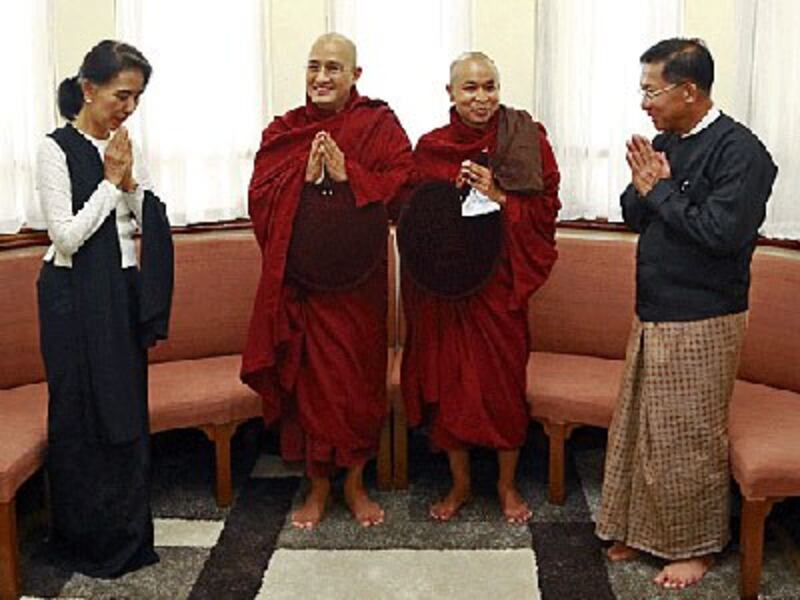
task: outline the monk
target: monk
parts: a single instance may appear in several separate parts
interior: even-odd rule
[[[452,63],[447,91],[452,104],[449,124],[422,136],[415,150],[415,181],[454,181],[456,187],[470,186],[482,199],[502,211],[503,243],[500,258],[488,282],[476,293],[458,300],[443,299],[421,288],[404,272],[402,292],[408,327],[402,366],[402,390],[411,426],[428,420],[432,445],[447,452],[453,482],[449,494],[429,508],[432,519],[449,521],[471,496],[469,448],[473,446],[496,448],[499,466],[497,490],[504,518],[511,524],[524,524],[533,514],[514,482],[520,448],[525,440],[529,418],[525,395],[527,362],[530,346],[527,331],[527,304],[532,293],[545,282],[557,257],[555,246],[555,219],[560,206],[558,197],[559,171],[544,128],[525,113],[500,104],[500,77],[494,62],[483,53],[473,52],[461,56]],[[488,166],[481,165],[481,155],[488,155]]]
[[[265,422],[279,424],[282,457],[290,461],[304,460],[311,490],[301,507],[291,515],[294,526],[311,529],[322,519],[331,490],[331,478],[340,467],[347,469],[343,495],[355,519],[366,527],[384,522],[384,511],[365,491],[362,477],[365,463],[376,456],[381,428],[386,415],[387,305],[386,220],[383,224],[382,254],[369,275],[350,289],[323,291],[311,289],[287,275],[287,257],[295,230],[295,216],[304,194],[316,195],[314,201],[325,202],[338,196],[359,209],[390,202],[409,177],[413,164],[410,142],[394,114],[384,102],[359,95],[355,85],[363,70],[357,66],[356,48],[348,38],[334,33],[320,36],[311,47],[306,69],[306,104],[275,119],[263,133],[249,189],[249,211],[264,260],[242,363],[241,378],[262,396]],[[336,243],[347,246],[347,228],[343,228]]]

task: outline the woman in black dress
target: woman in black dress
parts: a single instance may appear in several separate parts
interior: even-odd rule
[[[40,325],[40,342],[49,386],[47,471],[50,483],[53,546],[72,569],[95,577],[115,577],[158,561],[153,544],[153,525],[149,496],[150,451],[147,399],[147,347],[166,336],[172,285],[172,245],[164,207],[155,195],[139,151],[122,124],[134,111],[152,73],[149,63],[135,47],[107,39],[94,47],[85,57],[77,76],[64,80],[59,87],[59,110],[69,123],[45,137],[37,158],[37,184],[51,242],[37,283]],[[140,272],[133,237],[138,228],[142,232]]]

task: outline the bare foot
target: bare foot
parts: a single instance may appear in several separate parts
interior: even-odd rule
[[[429,512],[430,517],[438,521],[448,521],[454,517],[465,503],[470,499],[470,489],[458,486],[453,486],[445,498],[431,505]]]
[[[384,523],[385,513],[379,504],[369,498],[363,486],[346,484],[344,491],[346,502],[354,517],[362,526],[368,527]]]
[[[518,491],[516,487],[512,486],[498,486],[498,494],[500,505],[506,520],[510,524],[523,524],[527,523],[533,514],[528,505]]]
[[[606,551],[608,557],[610,561],[615,562],[626,561],[634,559],[640,555],[639,551],[620,542],[616,541]]]
[[[294,527],[304,529],[311,529],[320,523],[323,517],[328,500],[330,491],[330,482],[327,479],[319,481],[313,479],[311,489],[302,506],[292,513],[291,518],[291,522]]]
[[[665,566],[659,574],[654,578],[654,582],[666,588],[675,589],[681,589],[694,584],[700,581],[711,566],[713,562],[712,556],[708,555],[700,557],[675,561]]]

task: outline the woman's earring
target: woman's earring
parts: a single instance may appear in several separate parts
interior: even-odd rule
[[[88,104],[91,103],[92,103],[92,99],[88,97],[85,97],[84,100],[84,102]]]

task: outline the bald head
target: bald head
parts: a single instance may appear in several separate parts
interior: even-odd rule
[[[462,53],[450,64],[450,85],[452,86],[459,77],[463,77],[468,69],[470,64],[477,63],[489,67],[494,74],[494,80],[499,85],[499,72],[494,62],[487,55],[482,52],[474,51]]]
[[[310,49],[306,70],[306,93],[313,104],[326,111],[338,112],[345,107],[361,74],[361,68],[357,66],[355,45],[346,37],[336,33],[329,33],[319,37]]]
[[[499,107],[500,96],[499,76],[498,71],[493,61],[483,53],[477,52],[470,52],[461,55],[452,62],[450,70],[450,82],[446,87],[450,100],[463,123],[471,127],[482,129],[488,126]]]
[[[357,66],[357,53],[355,44],[347,37],[338,33],[332,32],[319,36],[312,45],[309,56],[312,56],[319,53],[325,49],[330,49],[335,47],[339,54],[345,62],[344,66],[353,69]]]

